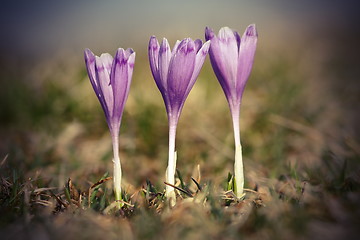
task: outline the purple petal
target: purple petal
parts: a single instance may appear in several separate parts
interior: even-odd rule
[[[196,52],[198,52],[202,46],[203,45],[202,40],[198,39],[197,39],[194,41],[195,45]]]
[[[211,44],[209,52],[210,61],[212,65],[215,74],[223,90],[228,101],[230,101],[232,97],[235,93],[234,88],[232,85],[232,82],[228,80],[229,78],[227,74],[226,73],[226,67],[224,58],[226,58],[227,57],[222,54],[220,45],[219,40],[217,37],[210,28],[207,27],[205,30],[205,36],[206,40],[210,40]]]
[[[112,87],[110,84],[110,74],[112,63],[112,56],[107,53],[95,58],[96,64],[97,81],[100,91],[102,100],[104,101],[103,103],[105,108],[104,109],[105,114],[109,121],[109,116],[111,119],[113,108],[113,98]]]
[[[239,51],[241,40],[240,36],[237,31],[234,31],[234,34],[237,41],[237,46]]]
[[[163,89],[159,75],[158,65],[159,59],[158,61],[159,55],[159,48],[160,50],[159,44],[155,36],[152,36],[150,39],[149,43],[148,52],[150,67],[152,74],[157,85],[161,92]]]
[[[220,29],[218,36],[219,41],[218,44],[219,49],[221,57],[223,63],[221,71],[223,71],[226,77],[227,81],[230,81],[232,86],[235,86],[238,62],[238,50],[237,41],[234,33],[231,29],[227,27],[224,27]]]
[[[90,49],[85,49],[84,54],[85,62],[87,70],[88,75],[93,88],[97,96],[99,97],[98,91],[99,92],[96,80],[95,61],[95,56],[91,51]]]
[[[129,92],[130,88],[131,80],[132,82],[133,69],[134,69],[136,53],[134,52],[129,56],[128,61],[128,80],[127,91],[125,101],[126,102]]]
[[[125,103],[128,96],[129,91],[131,82],[135,58],[135,53],[133,52],[128,56],[129,51],[125,51],[121,48],[119,48],[116,53],[113,63],[111,73],[111,83],[113,92],[114,100],[113,116],[113,120],[116,124],[120,124],[121,119]]]
[[[187,38],[180,43],[178,48],[171,60],[169,68],[168,83],[169,98],[171,106],[173,111],[177,111],[181,110],[180,108],[185,100],[185,94],[193,73],[194,68],[195,64],[196,53],[195,48],[195,43],[191,39]]]
[[[246,29],[242,37],[239,51],[239,55],[237,75],[237,82],[236,91],[241,100],[241,97],[243,92],[247,81],[250,75],[254,60],[255,53],[257,44],[257,40],[258,36],[255,25],[253,24]]]
[[[178,40],[177,39],[176,44],[175,42],[171,55],[172,53],[172,56],[175,54],[178,48],[180,43],[182,42]]]
[[[108,114],[107,106],[103,97],[103,94],[98,82],[98,75],[96,69],[96,56],[88,49],[86,49],[84,55],[85,53],[85,60],[89,78],[96,95],[102,107],[105,114],[107,120],[110,119],[109,112]]]
[[[161,83],[163,89],[167,89],[167,85],[168,71],[171,58],[171,50],[168,42],[166,38],[164,38],[160,46],[159,55],[159,76]]]
[[[134,67],[135,61],[136,53],[134,52],[132,52],[128,57],[128,63],[129,67],[131,70],[132,72]]]
[[[134,53],[133,49],[132,48],[128,48],[129,49],[126,49],[125,53],[127,60],[131,54]]]
[[[112,68],[113,58],[109,53],[102,53],[99,58],[104,68],[104,69],[109,76],[110,76],[111,68]]]
[[[205,59],[210,47],[210,41],[206,41],[208,42],[205,42],[197,53],[196,55],[195,62],[194,70],[190,81],[185,94],[185,97],[188,97],[187,96],[191,90],[199,74],[205,60]]]
[[[210,40],[215,37],[215,36],[212,29],[208,27],[206,27],[205,30],[205,37],[206,41]]]

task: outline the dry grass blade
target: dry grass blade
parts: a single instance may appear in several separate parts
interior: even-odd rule
[[[244,188],[244,191],[253,193],[258,194],[262,194],[254,190],[250,189]]]
[[[190,197],[193,197],[193,195],[187,191],[176,186],[166,182],[163,183],[174,188],[185,194]]]
[[[112,209],[117,208],[119,206],[118,203],[122,203],[132,208],[135,206],[131,204],[122,200],[118,200],[113,202],[103,210],[103,214],[105,214],[105,215],[109,213]]]
[[[69,178],[67,183],[67,187],[69,191],[70,195],[70,198],[76,201],[79,201],[80,199],[80,194],[79,192],[75,187],[72,182],[71,178]]]
[[[8,158],[8,154],[7,153],[3,159],[0,164],[0,168],[4,166]]]
[[[202,189],[199,183],[192,177],[191,178],[193,182],[194,182],[200,192]]]

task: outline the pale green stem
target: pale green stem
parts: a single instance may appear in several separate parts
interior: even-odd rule
[[[240,118],[239,109],[238,111],[234,110],[236,111],[232,111],[233,127],[234,131],[235,147],[235,156],[234,173],[236,189],[235,188],[235,193],[238,198],[240,198],[243,196],[244,182],[243,164],[242,155],[242,148],[240,138],[240,129],[239,116]]]
[[[122,175],[120,159],[119,154],[119,138],[117,133],[116,133],[112,135],[113,151],[114,157],[113,161],[114,165],[114,174],[113,178],[114,182],[114,186],[115,200],[117,201],[122,200],[121,191],[121,181]],[[120,203],[119,206],[121,206],[124,204]]]
[[[176,129],[177,125],[176,122],[169,121],[169,152],[168,165],[166,173],[166,182],[170,184],[175,185],[175,172],[176,166],[175,147]],[[175,192],[173,187],[166,185],[166,190],[165,194],[170,203],[171,206],[174,206],[176,202],[176,197]]]

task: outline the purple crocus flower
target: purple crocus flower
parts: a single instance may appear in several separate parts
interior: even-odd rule
[[[156,83],[162,95],[166,108],[169,125],[169,159],[166,177],[166,183],[174,184],[174,178],[176,165],[175,146],[176,127],[185,101],[197,78],[209,49],[210,45],[209,41],[203,44],[200,38],[194,41],[190,38],[186,38],[181,41],[177,41],[172,51],[171,50],[168,41],[164,38],[160,46],[159,43],[155,36],[150,37],[149,48],[148,48],[150,67]],[[166,194],[172,204],[175,202],[175,193],[173,188],[169,186],[166,186]]]
[[[130,87],[135,59],[135,52],[131,49],[126,50],[119,48],[116,53],[114,59],[109,53],[103,53],[100,57],[96,56],[88,49],[85,50],[84,54],[88,75],[93,88],[99,100],[105,114],[107,123],[112,137],[114,160],[114,184],[115,200],[121,200],[121,167],[119,155],[119,133],[121,121],[125,103],[127,99]]]
[[[210,28],[206,28],[205,33],[205,39],[211,41],[211,45],[209,53],[212,66],[218,80],[222,87],[229,105],[233,121],[234,135],[236,148],[235,155],[235,172],[236,188],[235,190],[238,197],[243,196],[243,188],[244,182],[242,156],[242,152],[240,138],[240,130],[239,123],[241,99],[253,65],[257,42],[258,37],[255,25],[253,24],[248,26],[241,38],[237,32],[227,27],[221,28],[217,37]]]

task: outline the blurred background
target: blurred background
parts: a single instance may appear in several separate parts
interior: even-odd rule
[[[140,1],[96,1],[92,0],[64,1],[20,1],[1,2],[0,16],[0,159],[7,157],[10,168],[16,169],[23,178],[42,176],[46,185],[62,187],[69,176],[75,179],[78,185],[85,185],[90,181],[95,182],[107,171],[111,172],[111,142],[104,115],[88,79],[83,58],[84,48],[90,48],[97,56],[106,51],[113,55],[118,47],[133,48],[136,52],[136,61],[131,89],[124,113],[120,137],[120,145],[125,188],[129,192],[135,192],[148,179],[161,188],[167,160],[167,120],[164,105],[148,66],[147,47],[150,36],[154,35],[160,40],[165,36],[172,46],[177,39],[188,37],[204,39],[204,30],[207,25],[217,32],[222,26],[228,26],[241,34],[249,24],[255,23],[259,34],[258,46],[253,70],[243,97],[241,116],[241,129],[245,166],[246,187],[271,192],[274,183],[289,178],[310,183],[334,194],[343,191],[343,179],[351,179],[350,184],[354,189],[359,182],[359,132],[360,68],[359,47],[360,35],[358,7],[357,1],[312,1],[258,0]],[[187,180],[197,174],[199,164],[204,181],[212,181],[219,189],[225,184],[227,173],[233,170],[234,143],[230,115],[224,95],[207,58],[197,81],[184,106],[177,133],[178,168]],[[324,205],[316,189],[311,187],[306,203],[316,207],[306,209],[305,218],[336,219],[338,212],[330,212],[343,203],[347,206],[358,198],[342,201],[343,195],[337,196],[338,205]],[[312,231],[325,233],[329,225],[313,226]],[[323,210],[311,211],[321,205]],[[354,213],[354,209],[349,208],[348,214]]]
[[[338,136],[346,136],[355,139],[359,132],[358,118],[359,88],[358,80],[359,72],[358,44],[360,31],[358,24],[359,17],[355,1],[260,1],[167,1],[79,1],[40,1],[35,2],[21,1],[2,3],[1,11],[0,62],[2,86],[0,96],[0,116],[1,152],[3,156],[13,151],[14,159],[22,151],[28,161],[35,161],[26,151],[34,147],[36,152],[47,151],[38,141],[44,141],[43,134],[58,139],[60,133],[80,135],[86,139],[91,136],[95,142],[103,133],[108,139],[105,120],[87,78],[83,58],[83,49],[90,48],[97,56],[104,52],[114,53],[118,47],[133,48],[137,53],[136,65],[131,90],[123,124],[124,144],[129,144],[136,152],[141,151],[165,157],[167,125],[162,100],[149,71],[147,56],[147,44],[151,35],[157,36],[159,40],[166,36],[172,45],[178,39],[187,37],[204,39],[204,29],[207,25],[217,31],[223,26],[228,26],[241,33],[250,23],[256,23],[259,34],[258,50],[251,79],[245,92],[242,120],[244,134],[259,133],[256,127],[247,129],[247,121],[254,121],[254,116],[248,115],[248,111],[269,111],[280,116],[318,129],[315,123],[319,121],[320,126]],[[179,147],[189,143],[185,133],[188,125],[195,129],[203,126],[213,130],[219,141],[231,136],[230,120],[225,100],[207,60],[197,83],[187,102],[180,124],[178,141]],[[208,118],[208,126],[200,123]],[[326,120],[312,120],[314,116]],[[80,125],[82,133],[75,133]],[[72,127],[77,129],[74,133]]]

